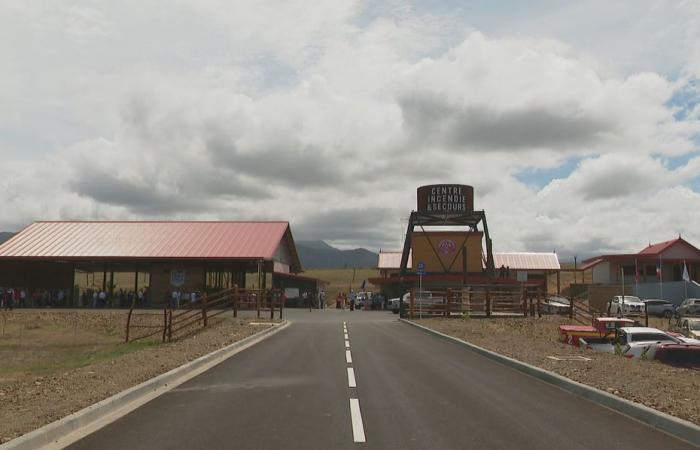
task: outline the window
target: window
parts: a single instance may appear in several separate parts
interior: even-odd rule
[[[658,333],[636,333],[631,336],[630,342],[656,342],[660,341],[665,342],[677,342],[673,338],[667,335]]]
[[[645,266],[644,272],[646,276],[655,276],[657,275],[656,270],[656,266],[650,265],[646,265],[648,266]]]

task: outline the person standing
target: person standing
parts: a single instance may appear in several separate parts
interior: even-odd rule
[[[5,310],[7,311],[11,311],[13,310],[14,300],[14,289],[10,288],[9,287],[5,294]]]

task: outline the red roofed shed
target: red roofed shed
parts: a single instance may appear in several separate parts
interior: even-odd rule
[[[285,280],[293,279],[302,269],[288,221],[240,221],[53,221],[33,223],[0,246],[0,286],[10,286],[53,291],[65,289],[74,306],[78,306],[76,290],[91,288],[113,290],[128,273],[133,280],[132,289],[149,289],[151,302],[159,303],[171,288],[187,292],[221,288],[236,284],[244,288],[247,273],[271,274],[273,284],[275,273],[283,275]]]

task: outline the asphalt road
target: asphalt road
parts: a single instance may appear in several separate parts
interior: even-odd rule
[[[669,450],[693,447],[615,412],[599,406],[399,322],[389,313],[337,311],[284,311],[294,323],[289,328],[239,354],[70,446],[74,449],[344,449],[361,448],[384,449],[660,449]],[[345,340],[343,322],[347,322],[348,344]],[[348,387],[352,382],[351,367],[357,387]]]

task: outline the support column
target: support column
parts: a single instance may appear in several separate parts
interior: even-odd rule
[[[560,295],[561,292],[560,287],[560,271],[558,271],[556,272],[557,284],[557,295]]]

